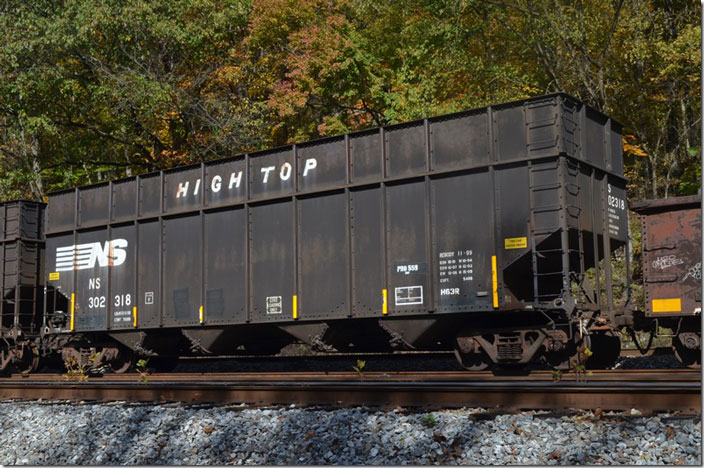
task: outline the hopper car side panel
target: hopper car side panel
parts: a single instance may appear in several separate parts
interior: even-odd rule
[[[251,320],[255,322],[287,320],[293,318],[294,274],[294,262],[295,258],[293,233],[293,207],[291,202],[277,202],[250,207],[250,263],[249,270],[250,280],[249,284],[250,288]]]
[[[350,239],[347,219],[349,196],[345,191],[338,191],[323,196],[303,197],[298,200],[296,217],[298,223],[296,237],[298,242],[297,255],[297,304],[304,318],[343,318],[351,315],[350,284],[351,277],[350,268]]]
[[[246,283],[247,279],[246,268],[247,252],[246,229],[247,222],[245,209],[241,207],[237,209],[208,212],[204,215],[205,250],[205,295],[204,308],[207,312],[208,323],[218,324],[223,323],[244,323],[247,319],[247,292]]]
[[[352,233],[351,240],[352,313],[355,317],[378,316],[380,305],[379,285],[385,284],[386,271],[384,271],[385,239],[382,222],[383,218],[382,199],[382,188],[378,186],[372,186],[350,191],[350,213],[349,222]]]
[[[137,233],[139,241],[137,257],[138,257],[135,292],[137,299],[136,304],[136,323],[139,328],[151,328],[159,326],[161,322],[162,298],[161,292],[162,268],[163,257],[162,252],[161,235],[162,223],[158,219],[137,223]]]

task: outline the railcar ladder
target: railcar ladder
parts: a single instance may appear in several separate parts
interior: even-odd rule
[[[551,163],[529,164],[529,195],[530,231],[533,280],[533,297],[535,303],[553,301],[561,297],[570,286],[570,273],[577,273],[581,282],[585,269],[583,231],[578,228],[568,228],[566,216],[579,217],[579,207],[569,198],[576,198],[579,189],[577,185],[566,183],[568,172],[579,171],[577,163],[561,158]],[[558,170],[557,183],[554,177],[547,183],[540,183],[540,172]],[[553,191],[554,195],[550,197],[548,191]],[[544,222],[548,219],[552,220],[548,225]],[[569,164],[575,164],[574,169]],[[560,199],[559,203],[553,202]]]

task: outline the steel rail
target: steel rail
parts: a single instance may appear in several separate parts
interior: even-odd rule
[[[427,351],[403,350],[391,353],[375,352],[344,352],[326,353],[320,352],[312,354],[292,355],[261,355],[257,356],[251,355],[209,355],[183,356],[178,359],[185,361],[207,361],[228,360],[232,359],[241,360],[255,360],[264,358],[280,360],[301,359],[313,359],[328,360],[344,358],[365,357],[395,358],[404,357],[409,357],[446,356],[455,359],[454,351],[441,350]],[[644,354],[640,353],[637,348],[621,348],[620,356],[629,356],[633,355],[642,356],[658,355],[665,354],[669,355],[673,354],[671,346],[660,346],[651,348]]]
[[[487,381],[495,383],[528,381],[539,382],[553,382],[557,380],[561,382],[578,381],[599,382],[625,382],[629,381],[662,382],[688,381],[695,382],[701,381],[701,373],[696,370],[680,368],[667,370],[637,369],[594,370],[587,374],[563,373],[558,375],[551,371],[541,370],[526,372],[508,370],[471,372],[467,371],[404,371],[384,372],[378,371],[357,373],[347,371],[341,372],[228,372],[206,373],[202,372],[182,373],[166,373],[144,374],[147,382],[228,382],[232,383],[249,381],[262,382],[332,381],[337,382],[362,381],[387,382],[470,382]],[[0,384],[14,380],[44,382],[54,382],[71,381],[66,374],[31,374],[27,376],[15,375],[0,379]],[[140,375],[133,373],[126,374],[108,374],[86,377],[92,381],[128,382],[140,380]]]
[[[34,378],[10,378],[0,382],[0,399],[43,399],[48,400],[212,403],[220,404],[243,403],[259,405],[287,404],[348,406],[450,408],[455,407],[476,407],[510,409],[545,409],[554,410],[577,409],[629,410],[634,408],[644,413],[679,411],[685,413],[701,413],[701,381],[697,373],[682,374],[681,381],[657,381],[641,379],[628,381],[565,381],[553,382],[544,378],[515,380],[497,378],[493,380],[469,379],[441,380],[439,375],[416,375],[416,381],[399,379],[395,375],[384,378],[368,375],[318,375],[317,379],[313,376],[270,375],[268,379],[255,380],[252,374],[231,379],[221,375],[219,380],[210,375],[190,376],[191,381],[179,380],[179,376],[163,376],[164,381],[148,375],[148,382],[139,382],[136,375],[92,379],[82,382],[75,382]]]

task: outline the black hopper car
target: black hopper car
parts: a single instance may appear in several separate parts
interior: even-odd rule
[[[354,352],[408,350],[454,350],[460,363],[470,370],[496,365],[523,365],[540,359],[558,368],[568,368],[590,348],[592,366],[610,366],[620,354],[620,328],[651,330],[656,320],[680,321],[679,355],[692,362],[689,351],[699,347],[700,328],[680,317],[700,313],[701,290],[674,309],[675,291],[654,297],[668,312],[650,310],[640,313],[631,306],[627,210],[620,124],[569,96],[555,94],[284,147],[52,193],[46,205],[24,201],[4,204],[1,368],[30,372],[41,358],[57,357],[87,366],[127,370],[137,357],[174,357],[187,355],[274,354],[291,342],[302,341],[322,352]]]

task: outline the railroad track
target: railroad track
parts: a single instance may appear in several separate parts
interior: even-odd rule
[[[249,356],[245,355],[195,356],[186,356],[179,358],[184,361],[206,361],[229,360],[235,359],[242,360],[256,360],[265,357],[269,359],[274,358],[283,360],[288,359],[299,359],[303,358],[314,359],[327,359],[354,358],[377,357],[389,358],[391,356],[396,359],[403,357],[409,357],[418,358],[419,356],[430,357],[452,357],[454,360],[454,353],[451,351],[396,351],[392,354],[376,352],[363,352],[351,353],[353,352],[320,353],[284,355]],[[622,348],[620,356],[634,357],[658,355],[673,355],[672,348],[668,346],[666,347],[654,347],[649,349],[645,354],[641,354],[637,348]]]
[[[595,371],[589,376],[562,375],[556,382],[555,375],[548,371],[535,371],[525,375],[484,372],[384,372],[276,373],[156,374],[146,376],[146,383],[136,374],[108,374],[79,382],[71,381],[59,374],[37,374],[24,377],[16,376],[0,379],[0,399],[32,399],[82,401],[118,401],[216,403],[245,403],[259,405],[285,404],[312,405],[446,408],[451,407],[478,407],[508,409],[548,409],[552,410],[577,409],[629,410],[634,408],[644,413],[663,412],[701,413],[701,374],[687,369],[671,369],[666,371],[638,370]]]

